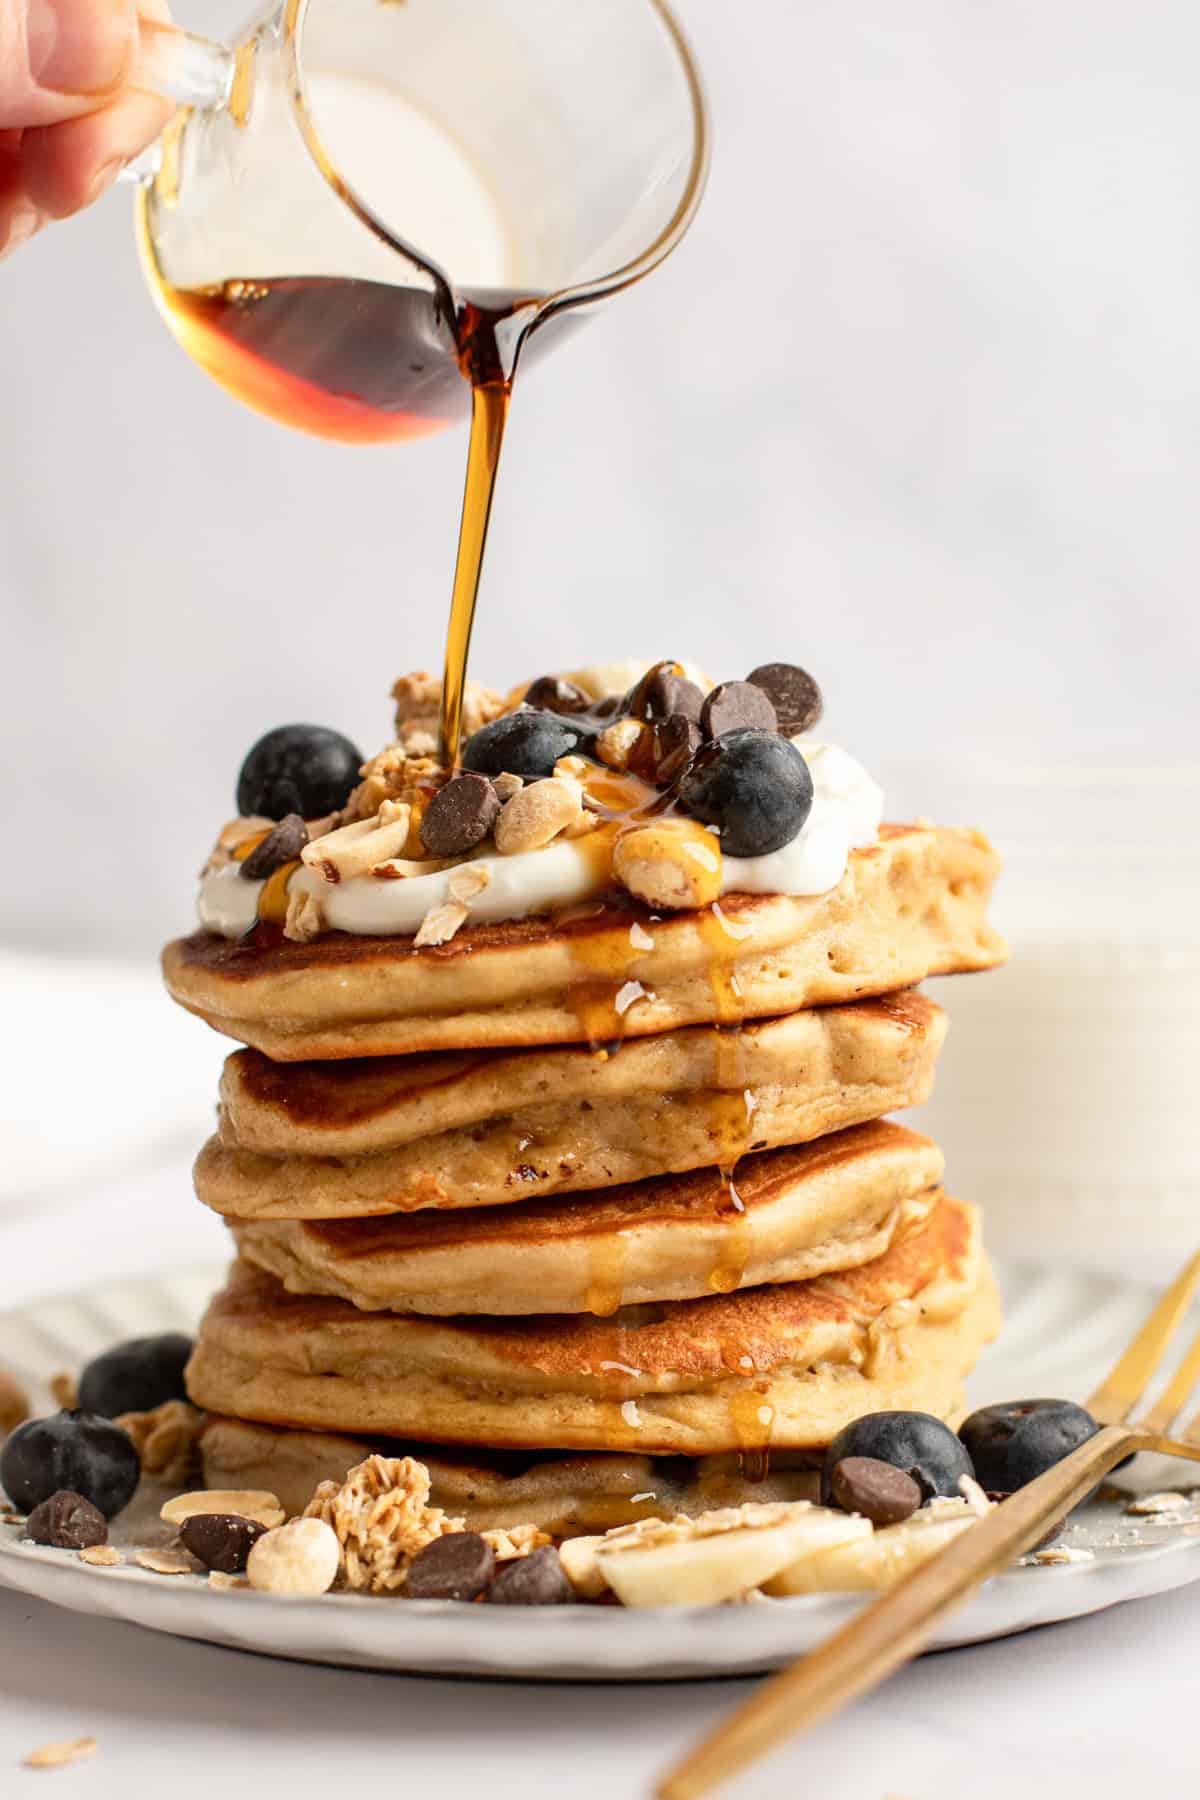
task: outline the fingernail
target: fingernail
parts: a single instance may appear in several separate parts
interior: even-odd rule
[[[118,157],[104,164],[94,177],[88,192],[86,204],[90,204],[97,200],[117,178],[127,161],[125,157]]]
[[[4,259],[12,252],[19,248],[35,234],[41,222],[41,216],[35,207],[27,206],[19,209],[10,220],[7,234],[0,238],[0,260]]]
[[[119,86],[132,52],[135,14],[128,0],[28,0],[27,43],[30,72],[41,88],[60,93],[78,95],[103,94]]]

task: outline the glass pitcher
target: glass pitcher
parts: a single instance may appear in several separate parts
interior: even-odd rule
[[[380,442],[422,435],[468,412],[480,371],[462,366],[472,318],[487,319],[486,350],[509,381],[522,347],[547,321],[636,281],[666,256],[687,229],[703,189],[709,149],[705,104],[693,58],[664,0],[286,0],[257,22],[232,52],[166,27],[143,22],[139,82],[184,102],[164,136],[139,169],[138,232],[145,270],[163,315],[188,354],[239,399],[283,423],[345,442]]]

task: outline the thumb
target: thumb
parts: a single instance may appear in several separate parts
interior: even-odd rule
[[[0,0],[0,131],[52,125],[96,109],[121,85],[135,49],[137,17],[133,0]]]

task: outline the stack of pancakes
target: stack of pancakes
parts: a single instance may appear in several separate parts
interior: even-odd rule
[[[202,1324],[188,1379],[193,1400],[212,1415],[202,1442],[209,1485],[269,1487],[297,1509],[320,1479],[340,1476],[370,1448],[399,1445],[430,1465],[436,1501],[479,1527],[530,1521],[562,1535],[721,1500],[798,1496],[830,1438],[858,1415],[892,1407],[955,1416],[965,1377],[999,1317],[974,1208],[942,1192],[942,1156],[932,1141],[881,1116],[927,1098],[945,1031],[944,1014],[912,986],[930,974],[992,967],[1004,949],[984,917],[997,859],[977,833],[886,826],[831,893],[811,899],[733,894],[703,913],[655,915],[631,899],[608,899],[567,914],[465,928],[447,944],[417,950],[411,938],[328,935],[300,945],[263,926],[237,942],[203,932],[168,946],[164,968],[174,998],[244,1044],[224,1066],[218,1129],[196,1163],[197,1194],[229,1223],[239,1258]]]

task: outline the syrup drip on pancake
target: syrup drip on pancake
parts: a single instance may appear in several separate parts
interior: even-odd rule
[[[751,1248],[751,1233],[746,1209],[735,1184],[736,1166],[751,1142],[752,1114],[742,1030],[745,1007],[735,968],[730,959],[732,936],[717,906],[700,914],[697,921],[710,951],[709,982],[714,1003],[715,1065],[709,1125],[714,1140],[722,1195],[716,1211],[726,1222],[725,1252],[710,1274],[709,1284],[715,1293],[733,1292],[742,1285]],[[731,1435],[738,1450],[741,1472],[747,1481],[761,1482],[769,1475],[769,1445],[773,1413],[762,1395],[752,1386],[733,1392],[729,1401]]]
[[[731,1433],[738,1447],[741,1472],[747,1481],[755,1483],[763,1481],[771,1470],[769,1446],[774,1412],[763,1392],[753,1385],[749,1385],[730,1396],[728,1404]]]
[[[579,940],[573,948],[579,975],[569,994],[583,1037],[593,1051],[614,1055],[625,1039],[628,1013],[649,990],[633,973],[647,953],[644,944],[636,944],[632,931]],[[627,901],[629,897],[613,882],[612,861],[617,838],[626,830],[676,810],[673,790],[661,791],[635,773],[618,771],[589,761],[579,776],[590,810],[605,822],[580,841],[580,847],[593,861],[593,871],[597,886],[607,891],[610,900]]]
[[[588,1284],[585,1297],[586,1310],[591,1314],[606,1317],[616,1313],[622,1304],[623,1286],[624,1244],[618,1235],[593,1241],[588,1247]]]
[[[744,1003],[735,968],[730,959],[731,939],[719,913],[711,908],[697,916],[697,923],[710,951],[708,978],[714,1004],[715,1061],[714,1080],[710,1103],[710,1125],[722,1187],[717,1213],[727,1221],[727,1247],[724,1255],[712,1272],[709,1285],[714,1292],[730,1292],[741,1286],[750,1249],[750,1233],[744,1205],[735,1185],[736,1166],[750,1145],[752,1112],[748,1097],[749,1082],[741,1033],[744,1020]]]

